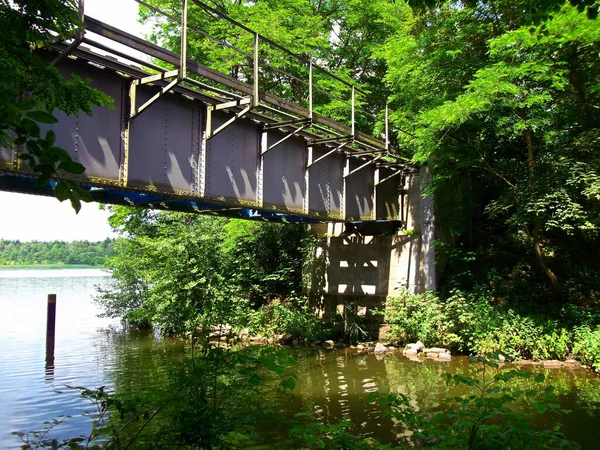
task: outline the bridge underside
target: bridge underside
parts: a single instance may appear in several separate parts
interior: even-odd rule
[[[136,85],[136,96],[131,95],[132,82],[148,75],[138,66],[81,47],[60,62],[58,69],[68,78],[74,73],[91,81],[91,85],[114,98],[114,109],[95,108],[92,116],[81,115],[71,116],[56,111],[57,124],[43,128],[42,133],[51,128],[56,133],[56,145],[66,149],[72,158],[86,167],[84,176],[61,175],[91,190],[92,198],[100,202],[141,206],[263,220],[312,223],[319,222],[398,221],[400,208],[399,201],[405,176],[411,169],[377,157],[371,152],[360,152],[339,144],[339,137],[327,142],[293,126],[272,120],[256,111],[240,115],[243,105],[235,104],[216,110],[214,105],[222,101],[199,91],[181,86],[164,92],[166,81],[160,78],[153,83]],[[51,186],[40,189],[33,187],[31,169],[18,158],[19,150],[0,149],[0,189],[50,196]],[[132,117],[131,111],[136,110],[157,94],[158,98],[142,113]],[[218,133],[214,131],[227,122],[231,122]],[[142,41],[136,46],[151,45]],[[113,28],[112,35],[119,35]]]

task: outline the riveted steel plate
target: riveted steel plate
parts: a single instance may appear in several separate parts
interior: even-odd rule
[[[327,157],[310,167],[309,188],[309,213],[324,217],[332,217],[339,218],[341,211],[343,184],[343,161],[341,156],[337,153]],[[330,148],[314,146],[313,149],[313,162],[331,150]]]
[[[12,157],[12,150],[11,150],[4,148],[0,148],[0,167],[8,167],[11,165]]]
[[[290,210],[302,211],[305,193],[305,181],[304,176],[306,143],[304,139],[292,137],[267,152],[263,157],[263,181],[264,185],[263,200],[265,206],[278,206]],[[270,130],[267,134],[267,146],[271,146],[285,137],[285,133]]]
[[[347,185],[346,210],[346,218],[350,220],[367,220],[371,219],[371,214],[373,202],[374,176],[374,168],[372,164],[345,178]],[[350,172],[363,165],[367,161],[352,159],[350,162]]]
[[[206,197],[224,200],[242,204],[257,204],[257,176],[259,160],[259,147],[260,131],[257,125],[242,119],[238,119],[207,142],[206,167]],[[212,127],[214,131],[232,116],[222,113],[212,113]]]
[[[400,216],[399,194],[400,184],[402,176],[401,175],[397,175],[390,178],[377,186],[377,193],[376,197],[377,207],[377,220],[398,220]],[[393,170],[382,168],[380,170],[380,181],[394,174]]]
[[[194,108],[198,106],[192,101],[179,96],[167,93],[160,97],[132,121],[130,136],[129,173],[129,185],[138,187],[153,186],[160,190],[175,191],[181,191],[193,193],[194,177],[192,162],[198,150],[197,145],[193,145],[194,121]],[[158,92],[157,88],[148,88],[143,86],[138,88],[137,101],[138,106],[142,105],[153,95]]]
[[[85,176],[100,178],[113,181],[117,183],[119,179],[119,166],[121,151],[121,137],[123,97],[125,79],[107,70],[101,69],[81,61],[74,61],[67,58],[60,63],[59,70],[68,79],[73,72],[82,78],[91,80],[90,85],[113,98],[115,108],[93,107],[91,117],[84,113],[73,116],[69,116],[60,111],[53,112],[59,123],[49,126],[40,126],[42,135],[50,128],[56,133],[55,145],[64,148],[74,160],[79,162],[86,167]]]

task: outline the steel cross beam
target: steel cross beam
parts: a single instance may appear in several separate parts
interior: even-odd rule
[[[293,125],[303,125],[308,126],[312,124],[312,123],[311,119],[307,119],[301,118],[303,119],[296,119],[288,121],[282,122],[277,122],[269,124],[265,124],[263,128],[266,130],[277,129]]]
[[[399,170],[381,180],[377,181],[376,180],[375,186],[379,185],[392,178],[398,175],[403,173],[403,171]]]
[[[346,178],[355,173],[372,164],[381,158],[381,156],[377,156],[377,157],[372,160],[371,160],[349,172],[342,177]]]
[[[338,151],[342,149],[342,148],[347,144],[343,143],[341,144],[315,160],[310,162],[307,164],[307,168],[311,167],[317,163]]]
[[[309,141],[309,145],[323,144],[330,143],[336,143],[348,141],[354,141],[354,136],[352,135],[344,135],[342,136],[338,136],[330,138],[317,139]]]

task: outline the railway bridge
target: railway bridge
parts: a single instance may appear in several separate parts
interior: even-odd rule
[[[323,237],[323,246],[317,252],[310,289],[339,302],[339,298],[384,298],[400,288],[420,290],[436,286],[433,259],[433,201],[421,196],[422,172],[390,145],[387,107],[385,99],[380,106],[359,88],[264,37],[198,0],[182,0],[181,17],[175,17],[137,0],[180,25],[181,49],[179,54],[82,14],[84,29],[71,41],[56,44],[47,56],[66,77],[76,74],[113,98],[115,109],[96,108],[91,116],[69,116],[55,111],[58,123],[45,127],[56,133],[56,144],[68,151],[72,158],[86,167],[84,175],[65,175],[89,191],[94,201],[258,220],[311,224]],[[223,48],[229,48],[246,58],[248,71],[232,76],[187,58],[188,34]],[[53,183],[39,189],[33,182],[35,175],[19,159],[19,149],[0,149],[0,190],[51,196]],[[213,20],[224,21],[239,33],[247,33],[253,46],[243,50],[187,22],[188,9],[199,8]],[[344,124],[318,112],[317,99],[346,112],[347,120]],[[276,52],[296,68],[294,75],[273,66],[268,58]],[[285,98],[263,86],[274,86],[271,77],[278,72],[278,85],[296,93]],[[327,92],[326,83],[336,83],[347,98]],[[365,127],[381,130],[377,137],[365,131]]]

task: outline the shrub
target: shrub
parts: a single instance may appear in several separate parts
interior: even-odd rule
[[[266,335],[283,334],[291,334],[298,338],[313,339],[322,339],[328,337],[330,332],[316,315],[313,309],[309,307],[303,299],[294,298],[289,300],[283,301],[278,299],[271,301],[268,305],[264,305],[250,315],[248,322],[248,327],[251,333]]]
[[[377,392],[369,394],[368,401],[377,402],[383,411],[383,415],[390,415],[405,426],[409,432],[404,434],[407,448],[415,447],[419,448],[426,447],[453,449],[542,449],[577,448],[577,444],[567,440],[561,429],[562,425],[556,420],[552,429],[540,429],[532,425],[532,419],[543,414],[559,419],[570,412],[561,409],[557,402],[557,394],[554,386],[536,387],[529,389],[520,389],[517,379],[532,379],[537,383],[544,383],[545,375],[519,370],[500,370],[495,354],[493,359],[489,360],[484,357],[470,357],[470,361],[479,365],[476,377],[445,373],[447,385],[463,386],[470,391],[467,395],[446,399],[446,409],[429,417],[417,411],[412,404],[409,397],[401,393],[382,394]]]
[[[524,313],[506,305],[495,305],[488,294],[467,293],[455,291],[446,299],[431,291],[420,294],[403,293],[400,297],[388,299],[385,309],[385,317],[390,325],[392,340],[403,344],[420,340],[428,346],[437,345],[445,346],[461,352],[484,354],[500,353],[511,359],[565,359],[569,354],[571,349],[590,365],[595,361],[600,364],[600,343],[600,331],[592,332],[588,326],[579,329],[578,338],[574,341],[570,323],[570,314],[560,320],[541,313]],[[575,351],[576,342],[581,342]]]
[[[600,325],[594,330],[588,326],[581,326],[576,328],[574,333],[573,356],[580,359],[583,363],[588,365],[598,372],[600,372]]]
[[[406,290],[398,297],[389,298],[386,303],[385,316],[390,326],[390,340],[403,344],[420,340],[427,345],[442,345],[451,346],[457,344],[458,338],[453,332],[454,324],[449,318],[443,303],[434,291],[430,291],[420,294],[411,294]]]

